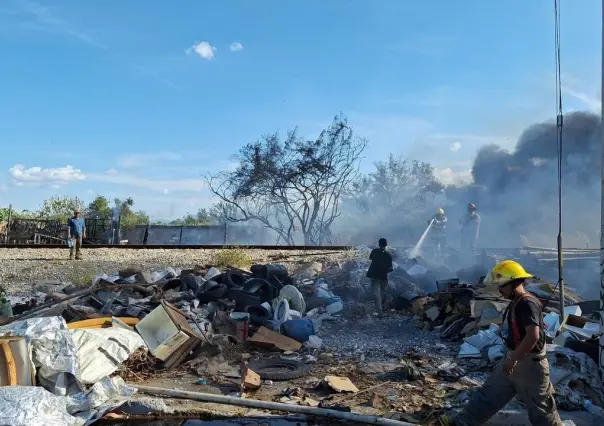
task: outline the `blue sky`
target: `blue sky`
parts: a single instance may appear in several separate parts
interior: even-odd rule
[[[362,168],[370,171],[372,162],[386,157],[390,152],[414,159],[431,161],[445,181],[467,178],[475,152],[484,143],[495,142],[512,149],[520,132],[529,124],[555,115],[553,1],[409,0],[204,1],[114,0],[94,1],[60,0],[0,0],[0,204],[35,209],[50,194],[71,194],[89,201],[98,193],[111,197],[130,196],[154,218],[172,218],[212,203],[200,174],[233,168],[231,157],[241,146],[265,133],[297,127],[311,138],[342,111],[359,134],[371,140]],[[600,110],[601,6],[600,0],[562,1],[562,65],[565,109]]]

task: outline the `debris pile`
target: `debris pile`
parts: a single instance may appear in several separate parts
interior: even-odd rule
[[[231,398],[247,399],[251,394],[270,399],[275,404],[350,412],[352,404],[363,404],[363,410],[409,422],[428,422],[447,410],[465,404],[473,388],[481,384],[489,370],[505,355],[503,315],[509,303],[481,283],[487,269],[481,265],[453,272],[446,266],[419,258],[407,259],[401,254],[393,256],[395,263],[384,299],[388,317],[378,319],[372,315],[370,283],[366,276],[369,250],[361,247],[356,255],[336,262],[311,262],[293,270],[281,264],[254,264],[248,270],[199,265],[186,269],[169,268],[150,272],[134,266],[95,277],[87,288],[54,281],[38,282],[31,293],[9,297],[12,311],[0,318],[0,339],[5,357],[0,356],[0,424],[26,424],[37,415],[47,424],[85,425],[95,422],[110,411],[126,413],[137,390],[152,392],[144,383],[157,378],[186,377],[201,389],[214,385]],[[571,348],[574,342],[587,343],[600,332],[584,302],[569,290],[564,322],[560,325],[557,304],[548,302],[544,318],[548,340],[548,357],[560,407],[571,411],[602,406],[604,399],[595,362],[587,352]],[[409,347],[366,349],[377,333],[383,338],[408,332]],[[544,301],[555,295],[555,287],[536,278],[526,288]],[[411,331],[427,337],[424,348],[412,336]],[[20,399],[33,401],[27,406],[16,404]],[[364,327],[373,323],[375,327],[363,334]],[[198,392],[196,398],[212,399]]]

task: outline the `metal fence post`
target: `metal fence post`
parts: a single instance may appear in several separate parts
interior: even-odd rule
[[[12,212],[12,204],[9,205],[8,214],[7,223],[5,231],[5,244],[8,244],[8,236],[10,227]]]
[[[227,224],[225,221],[224,226],[224,245],[227,245]]]

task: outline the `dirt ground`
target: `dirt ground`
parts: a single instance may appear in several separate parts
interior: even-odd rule
[[[112,274],[126,267],[135,266],[151,271],[160,270],[170,267],[175,268],[190,268],[198,264],[205,265],[213,262],[220,250],[191,249],[183,250],[159,249],[119,249],[113,248],[83,249],[83,260],[69,261],[69,249],[48,249],[44,248],[26,249],[14,249],[0,248],[0,285],[4,286],[10,294],[29,290],[36,281],[55,280],[87,286],[95,276],[103,273]],[[278,262],[294,269],[300,264],[320,259],[335,260],[344,258],[349,255],[347,252],[274,250],[244,250],[252,263],[263,263]]]
[[[300,354],[311,354],[317,358],[317,362],[310,364],[311,374],[298,379],[287,381],[264,382],[259,390],[247,393],[246,398],[305,405],[308,399],[325,403],[327,409],[331,406],[346,407],[357,413],[370,415],[387,416],[412,423],[427,424],[449,409],[462,406],[468,399],[471,389],[487,377],[488,372],[478,372],[467,375],[476,379],[447,381],[436,374],[437,367],[452,361],[459,348],[459,343],[440,342],[436,333],[421,330],[413,318],[399,313],[390,312],[380,320],[369,314],[362,317],[346,315],[322,326],[318,334],[323,339],[324,347],[317,351],[302,350]],[[177,373],[145,379],[134,384],[215,394],[232,395],[239,391],[239,380],[222,377],[201,377],[184,367]],[[172,399],[163,399],[167,407],[167,414],[184,414],[188,416],[205,418],[209,415],[242,417],[267,416],[267,412],[239,407]],[[525,411],[519,403],[513,402],[488,424],[494,425],[530,425]],[[249,353],[253,359],[264,359],[280,355],[251,347],[234,344],[222,353],[233,366],[237,366],[242,353]],[[361,391],[355,394],[338,394],[320,384],[326,375],[347,376]],[[382,367],[402,361],[409,361],[423,373],[422,380],[407,380],[401,373],[375,373]],[[561,412],[562,419],[572,419],[578,426],[597,424],[595,417],[585,412]],[[154,397],[139,395],[135,398],[144,405],[153,404]],[[313,420],[302,424],[326,424],[324,420],[317,423]],[[248,424],[227,422],[213,424]],[[201,378],[206,384],[196,384]],[[287,401],[288,394],[293,400]]]
[[[392,311],[380,319],[373,316],[370,303],[362,301],[323,323],[317,334],[324,340],[321,350],[302,349],[299,356],[312,355],[317,360],[309,364],[311,373],[301,378],[288,381],[264,382],[259,390],[250,392],[246,398],[295,404],[321,402],[327,407],[346,407],[357,413],[386,416],[396,413],[399,420],[425,424],[447,410],[462,406],[468,398],[472,389],[483,381],[489,372],[476,368],[464,379],[447,381],[438,375],[439,367],[459,361],[454,359],[459,349],[459,343],[441,341],[437,332],[424,331],[412,316]],[[7,286],[10,293],[29,290],[34,282],[41,280],[60,280],[87,279],[101,273],[111,274],[124,267],[137,266],[150,270],[159,270],[166,267],[186,267],[210,263],[216,254],[217,250],[135,250],[103,249],[85,250],[83,261],[68,261],[68,250],[46,249],[0,249],[0,284]],[[235,417],[232,421],[212,424],[252,424],[257,425],[328,424],[325,419],[300,419],[294,416],[284,420],[275,420],[274,413],[240,407],[155,397],[139,394],[123,410],[135,414],[159,413],[169,416],[183,416],[205,420],[189,426],[222,416]],[[218,376],[213,377],[196,373],[191,367],[184,365],[171,373],[152,371],[148,374],[128,375],[128,381],[133,384],[226,395],[236,394],[239,390],[239,380]],[[346,259],[349,253],[273,251],[249,250],[248,254],[254,263],[279,262],[294,270],[300,264],[315,260],[332,260]],[[242,353],[250,354],[252,360],[280,357],[281,353],[269,352],[247,345],[232,343],[224,347],[223,356],[234,368],[239,365]],[[517,403],[512,403],[488,424],[495,425],[529,425],[526,413]],[[361,392],[354,394],[336,394],[321,384],[326,375],[347,376]],[[572,419],[578,426],[598,424],[593,416],[584,412],[561,413],[562,419]],[[405,362],[412,365],[423,374],[420,380],[410,380],[400,371]],[[388,372],[392,365],[399,367],[393,374]],[[157,425],[168,426],[163,420]]]

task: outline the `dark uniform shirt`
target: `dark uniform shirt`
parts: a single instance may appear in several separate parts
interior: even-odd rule
[[[515,319],[520,338],[520,342],[526,336],[526,332],[525,328],[530,325],[537,325],[539,328],[539,340],[530,352],[534,353],[538,353],[542,352],[546,343],[544,327],[542,317],[542,309],[540,301],[533,296],[530,296],[519,299],[515,306]],[[512,312],[508,312],[507,319],[508,331],[506,341],[507,346],[513,350],[516,349],[516,344],[514,341],[512,323]]]
[[[368,278],[382,280],[387,280],[387,276],[389,272],[391,272],[393,267],[392,262],[392,258],[391,254],[384,249],[377,248],[372,250],[369,258],[371,261],[368,271],[366,275]]]

